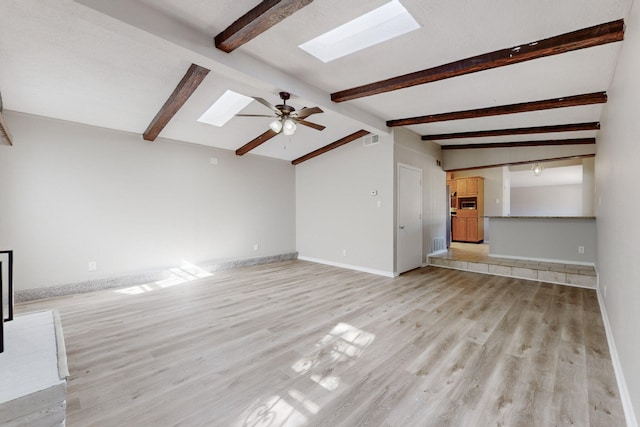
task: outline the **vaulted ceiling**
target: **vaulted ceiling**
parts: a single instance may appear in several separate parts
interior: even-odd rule
[[[264,135],[248,152],[298,162],[311,152],[322,152],[370,132],[382,134],[399,125],[449,149],[470,144],[512,143],[533,144],[591,144],[598,133],[600,116],[614,72],[631,0],[577,0],[521,2],[498,0],[488,2],[399,0],[422,27],[401,36],[324,64],[297,46],[389,2],[385,0],[353,1],[331,0],[214,0],[60,0],[53,2],[34,0],[3,0],[0,4],[0,89],[6,109],[143,134],[151,141],[157,136],[236,151],[257,137]],[[221,128],[201,123],[196,119],[228,89],[278,105],[278,93],[285,90],[293,95],[288,103],[297,108],[319,106],[324,112],[308,119],[327,128],[322,131],[300,125],[293,136],[265,134],[272,119],[263,117],[234,117]],[[253,101],[241,113],[261,115],[270,113],[263,104]],[[195,80],[184,82],[193,71]]]

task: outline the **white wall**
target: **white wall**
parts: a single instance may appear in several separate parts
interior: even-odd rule
[[[595,158],[588,158],[583,160],[583,170],[582,193],[582,214],[586,216],[594,216],[594,201],[595,179]]]
[[[577,216],[588,215],[583,212],[583,185],[578,184],[576,185],[561,185],[511,188],[510,201],[511,216]]]
[[[393,141],[391,135],[380,135],[380,143],[364,147],[362,138],[296,166],[296,241],[300,258],[389,275],[393,275],[393,202],[394,198],[393,179]],[[372,196],[370,191],[377,191],[377,195]]]
[[[511,184],[511,172],[507,166],[503,166],[502,169],[502,215],[506,216],[510,215],[511,209],[511,198],[510,194]]]
[[[446,190],[446,174],[437,163],[442,160],[442,152],[439,146],[435,143],[421,140],[419,135],[401,128],[395,128],[394,133],[394,139],[395,145],[394,149],[395,163],[404,163],[422,169],[423,173],[423,262],[426,262],[426,254],[431,253],[433,238],[440,238],[445,239],[446,235],[447,208],[449,200]]]
[[[640,336],[637,329],[640,324],[640,264],[638,260],[640,236],[638,183],[640,183],[640,82],[638,76],[640,69],[640,4],[635,1],[629,17],[625,19],[626,29],[615,77],[608,91],[608,102],[604,106],[601,128],[597,140],[595,204],[598,228],[597,233],[598,245],[597,266],[599,274],[599,283],[619,360],[629,394],[636,416],[640,415]]]
[[[295,184],[294,167],[288,162],[252,156],[238,157],[232,152],[201,146],[160,139],[153,143],[144,141],[139,135],[5,111],[6,119],[14,138],[14,147],[0,147],[0,247],[15,250],[15,282],[17,290],[51,286],[108,277],[138,271],[179,265],[182,259],[194,263],[213,259],[243,258],[295,252]],[[98,271],[88,272],[88,261],[97,261]],[[218,157],[219,165],[211,165],[210,157]],[[254,242],[259,244],[259,251],[253,251]]]

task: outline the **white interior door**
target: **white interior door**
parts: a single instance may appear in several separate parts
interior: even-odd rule
[[[397,191],[398,195],[397,236],[397,272],[402,273],[422,266],[422,170],[406,165],[398,164],[398,168],[397,172],[398,176],[397,182],[398,187]]]

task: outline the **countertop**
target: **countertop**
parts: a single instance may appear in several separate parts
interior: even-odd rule
[[[596,216],[490,216],[484,215],[483,218],[506,219],[596,219]]]

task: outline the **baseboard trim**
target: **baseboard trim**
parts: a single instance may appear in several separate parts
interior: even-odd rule
[[[302,256],[298,256],[299,260],[307,261],[342,268],[363,272],[391,278],[397,277],[399,274],[395,272],[391,272],[382,270],[372,269],[364,267],[341,263],[310,257]]]
[[[608,344],[612,363],[617,382],[626,422],[628,427],[638,427],[638,423],[636,418],[628,388],[625,379],[615,343],[604,300],[600,291],[599,285],[596,290]]]
[[[15,291],[15,302],[17,303],[95,291],[126,286],[135,286],[155,282],[166,279],[170,276],[170,272],[175,266],[164,268],[132,273],[112,277],[66,284],[43,288],[38,288]],[[260,257],[220,260],[212,260],[199,263],[198,267],[210,273],[240,267],[266,264],[296,259],[299,256],[297,252],[287,253]]]

